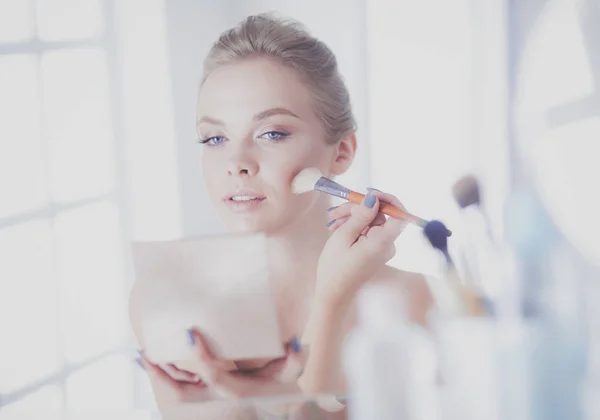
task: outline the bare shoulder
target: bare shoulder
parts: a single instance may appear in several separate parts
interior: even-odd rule
[[[427,325],[427,315],[433,304],[433,299],[427,283],[426,276],[420,273],[405,271],[386,265],[373,277],[372,281],[390,283],[390,286],[401,288],[405,295],[409,300],[410,315],[413,320],[423,325]]]
[[[419,284],[425,284],[426,280],[424,275],[420,273],[401,270],[397,268],[387,265],[385,265],[381,270],[377,272],[375,278],[379,280],[383,280],[387,279],[397,281],[399,281],[408,285]]]

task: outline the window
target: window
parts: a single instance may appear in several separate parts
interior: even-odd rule
[[[132,402],[134,364],[119,355],[127,339],[125,309],[127,287],[124,254],[124,231],[123,180],[117,177],[122,151],[115,122],[115,57],[109,19],[114,4],[107,0],[1,0],[0,5],[0,223],[0,329],[2,336],[0,351],[0,402],[3,413],[18,413],[66,408],[85,408],[97,387],[109,397],[109,406],[122,409]],[[118,379],[102,380],[111,375]]]

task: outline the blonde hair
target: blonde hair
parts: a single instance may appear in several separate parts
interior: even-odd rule
[[[317,113],[323,124],[329,143],[334,143],[356,130],[356,124],[352,109],[348,90],[339,72],[336,58],[332,51],[321,41],[312,36],[302,25],[295,21],[280,19],[268,13],[248,17],[236,26],[222,33],[209,52],[204,62],[202,84],[214,69],[243,59],[258,56],[269,57],[295,70],[311,91],[314,99]]]

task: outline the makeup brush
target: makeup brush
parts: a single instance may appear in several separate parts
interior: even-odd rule
[[[458,205],[461,209],[461,216],[464,227],[466,246],[462,253],[463,258],[466,263],[467,271],[469,275],[469,284],[485,292],[487,296],[493,299],[498,292],[499,282],[497,271],[497,245],[493,238],[489,220],[482,206],[478,179],[472,175],[466,175],[458,180],[453,187],[453,195]]]
[[[324,176],[318,168],[307,168],[300,172],[294,179],[292,183],[292,193],[299,194],[315,190],[319,191],[347,200],[356,204],[360,204],[363,200],[365,195],[351,190]],[[382,204],[379,209],[379,212],[397,219],[405,220],[423,228],[429,223],[428,221],[390,204]],[[444,231],[445,237],[451,236],[452,232],[447,229]]]
[[[481,276],[478,265],[478,258],[475,257],[477,252],[473,247],[473,241],[471,228],[472,218],[470,212],[465,212],[464,209],[469,208],[474,209],[475,206],[479,207],[480,199],[479,185],[476,178],[472,175],[468,175],[459,179],[453,186],[452,191],[454,199],[461,210],[461,217],[466,239],[464,247],[459,254],[465,270],[465,276],[469,285],[480,286]]]
[[[461,312],[470,315],[483,315],[485,312],[483,303],[478,295],[468,288],[464,287],[456,269],[456,267],[448,250],[448,238],[445,233],[447,229],[443,223],[436,220],[432,220],[424,227],[423,232],[433,247],[442,253],[445,259],[446,271],[446,276],[452,290],[462,305]]]
[[[481,203],[480,187],[477,178],[473,175],[466,175],[459,179],[454,185],[452,189],[453,195],[455,200],[461,209],[471,209],[475,210],[481,220],[480,223],[490,240],[493,238],[490,223]]]
[[[452,191],[454,197],[461,208],[465,208],[471,205],[479,205],[480,201],[480,191],[478,182],[474,175],[466,175],[459,179],[454,185]]]

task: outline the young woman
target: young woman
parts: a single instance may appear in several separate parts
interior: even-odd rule
[[[310,193],[294,196],[290,187],[292,179],[304,168],[316,167],[329,177],[343,174],[351,165],[357,150],[354,118],[347,89],[339,73],[335,56],[326,45],[309,34],[296,23],[260,15],[250,17],[220,36],[206,57],[197,108],[197,129],[202,155],[202,170],[211,200],[222,221],[231,232],[265,232],[268,238],[270,257],[274,262],[272,275],[280,320],[288,353],[284,359],[237,362],[233,371],[215,360],[206,347],[200,332],[190,331],[190,344],[196,346],[199,370],[194,374],[178,371],[172,366],[158,366],[143,357],[159,404],[241,397],[259,394],[298,392],[330,392],[344,390],[339,355],[344,335],[352,325],[353,295],[366,282],[391,281],[403,286],[411,302],[411,315],[416,322],[424,323],[431,300],[423,276],[401,271],[385,265],[395,254],[394,241],[403,229],[403,222],[386,218],[377,211],[380,201],[401,205],[395,197],[375,190],[370,191],[361,205],[347,203],[332,209],[326,194]],[[290,364],[302,365],[298,380],[290,384],[280,384],[276,374]],[[130,307],[132,323],[139,339],[138,304],[144,285],[136,285],[131,297]],[[305,347],[300,351],[299,338]]]

